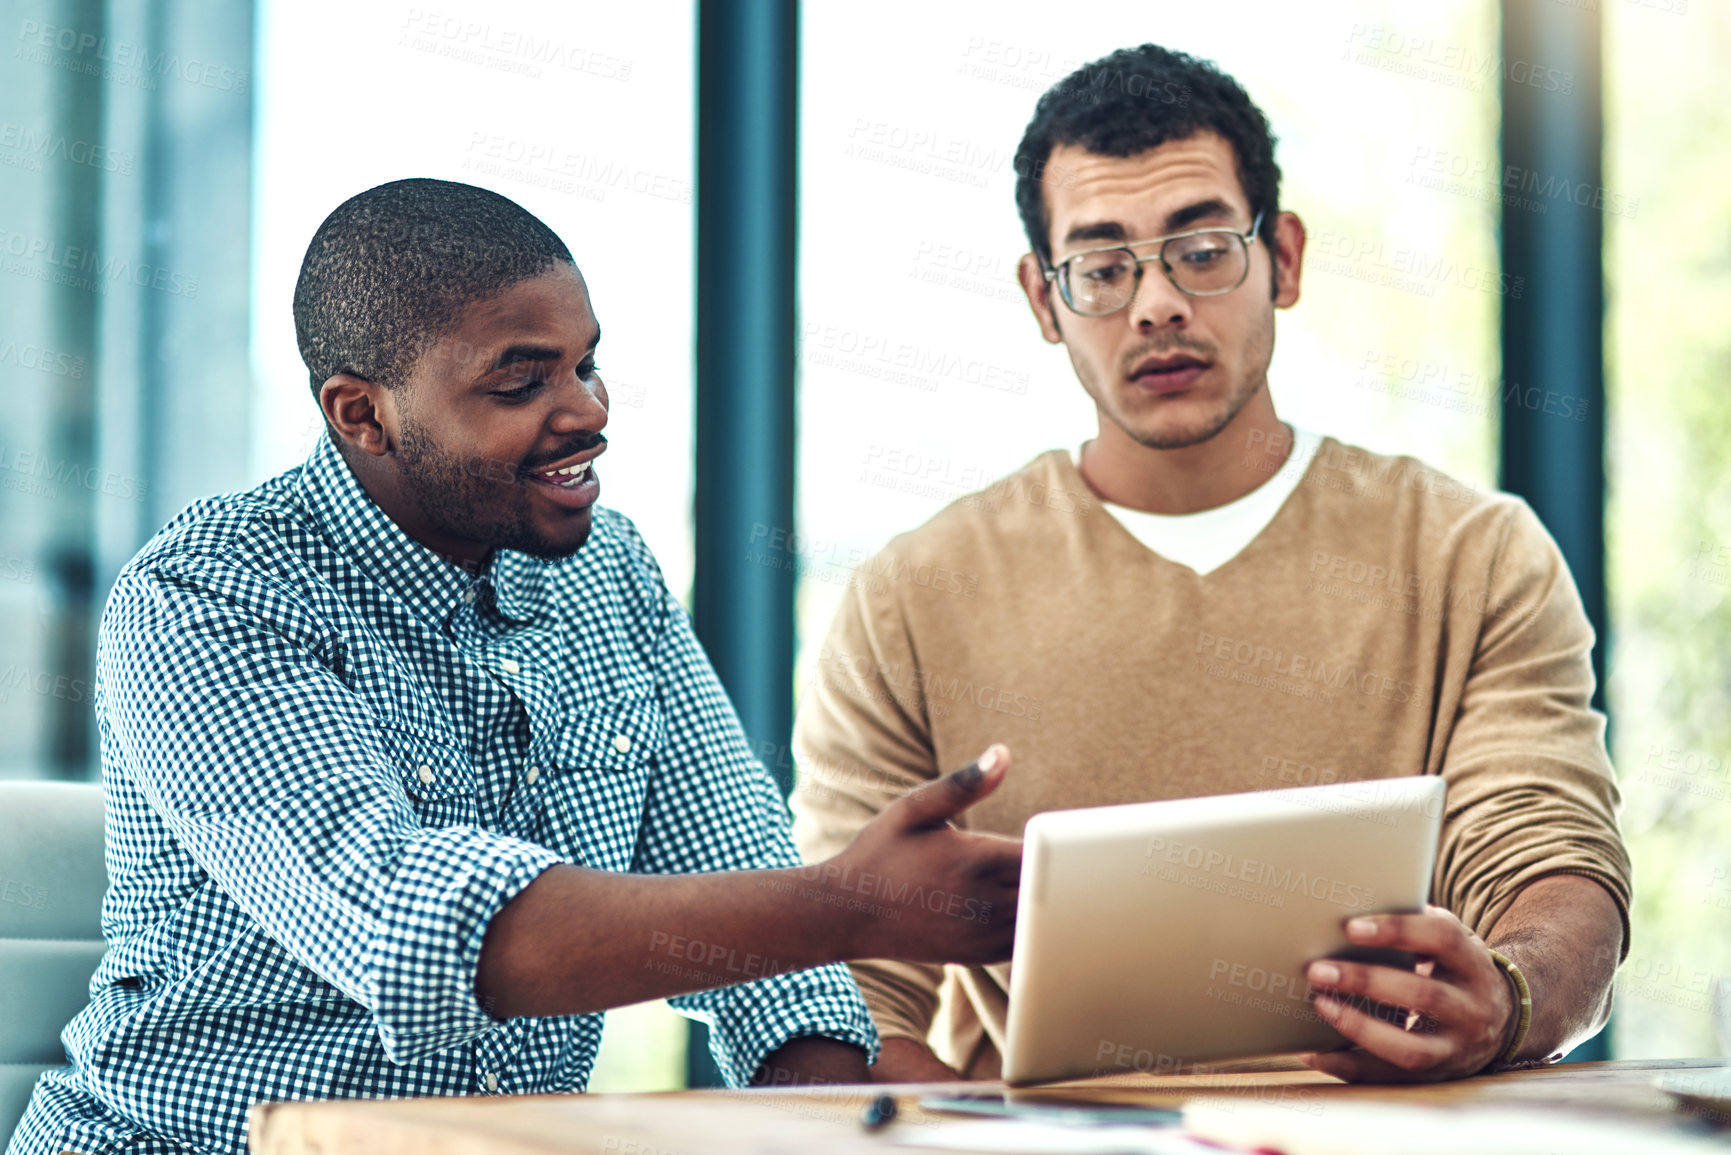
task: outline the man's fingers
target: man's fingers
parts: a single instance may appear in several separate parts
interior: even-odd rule
[[[1424,1075],[1398,1067],[1363,1050],[1311,1053],[1300,1057],[1312,1069],[1347,1082],[1360,1083],[1412,1083],[1426,1080]]]
[[[1356,945],[1406,950],[1435,960],[1428,974],[1336,959],[1316,959],[1307,970],[1308,981],[1319,991],[1312,1002],[1320,1017],[1363,1050],[1348,1056],[1315,1056],[1306,1060],[1315,1068],[1351,1081],[1428,1081],[1473,1073],[1498,1054],[1509,1019],[1509,999],[1485,947],[1455,916],[1430,906],[1424,913],[1368,916],[1347,923],[1347,937]],[[1417,1016],[1410,1031],[1401,1023],[1384,1022],[1367,1009],[1380,1005],[1411,1009]]]
[[[1457,988],[1440,980],[1391,967],[1352,963],[1333,959],[1323,959],[1312,963],[1306,974],[1311,985],[1327,993],[1335,992],[1387,1005],[1413,1010],[1439,1023],[1450,1024],[1464,1021],[1473,1009],[1470,1000]]]
[[[1318,1014],[1343,1036],[1372,1054],[1405,1071],[1420,1075],[1448,1059],[1453,1049],[1452,1044],[1436,1035],[1406,1031],[1401,1027],[1389,1024],[1348,1004],[1325,995],[1318,995],[1312,1003]]]
[[[1009,749],[1001,744],[993,744],[973,763],[905,795],[893,805],[902,811],[908,829],[921,829],[941,826],[970,806],[989,795],[1001,782],[1010,760]]]
[[[1429,906],[1424,914],[1388,914],[1359,916],[1348,921],[1345,928],[1348,939],[1356,945],[1388,947],[1434,958],[1443,968],[1454,969],[1470,957],[1473,936],[1459,920],[1449,912]]]

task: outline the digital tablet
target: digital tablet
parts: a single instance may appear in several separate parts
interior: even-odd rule
[[[1328,955],[1412,967],[1412,956],[1349,946],[1343,924],[1355,914],[1420,911],[1429,897],[1446,790],[1440,777],[1424,776],[1043,813],[1026,823],[1003,1076],[1013,1084],[1108,1074],[1175,1073],[1196,1063],[1339,1047],[1347,1043],[1311,1007],[1305,972],[1309,962]]]

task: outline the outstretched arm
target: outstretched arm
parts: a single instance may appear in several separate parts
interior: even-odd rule
[[[476,979],[476,995],[495,1017],[572,1015],[862,957],[902,957],[921,961],[983,963],[1009,957],[1021,847],[1015,840],[963,832],[948,821],[997,787],[1009,765],[1008,750],[995,745],[978,762],[902,798],[866,827],[846,850],[824,862],[798,868],[677,875],[618,874],[562,865],[548,868],[501,909],[487,927]],[[929,897],[937,889],[952,901],[936,905],[910,896]]]

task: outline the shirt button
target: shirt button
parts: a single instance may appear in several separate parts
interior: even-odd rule
[[[530,766],[527,771],[526,776],[526,780],[529,785],[534,785],[539,776],[540,770],[539,766]]]
[[[629,736],[624,734],[620,734],[613,737],[612,744],[619,753],[628,753],[632,746],[632,742]]]
[[[423,764],[418,767],[417,772],[417,776],[422,784],[430,784],[433,780],[435,775],[433,770],[429,765]]]
[[[485,1076],[485,1083],[488,1090],[492,1092],[497,1092],[499,1085],[499,1080],[497,1074],[493,1072],[488,1072]]]
[[[503,658],[500,662],[500,668],[504,673],[511,674],[515,674],[519,672],[521,668],[519,663],[515,660],[510,658]]]
[[[461,600],[466,604],[472,605],[476,599],[476,593],[475,588],[471,588],[464,590],[461,596]]]

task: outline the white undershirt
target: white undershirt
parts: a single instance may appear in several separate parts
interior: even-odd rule
[[[1145,547],[1204,576],[1239,554],[1270,523],[1306,473],[1321,443],[1321,436],[1292,425],[1294,446],[1286,462],[1264,484],[1237,500],[1210,510],[1180,515],[1153,514],[1106,502],[1102,505]],[[1071,451],[1079,466],[1079,451]]]

